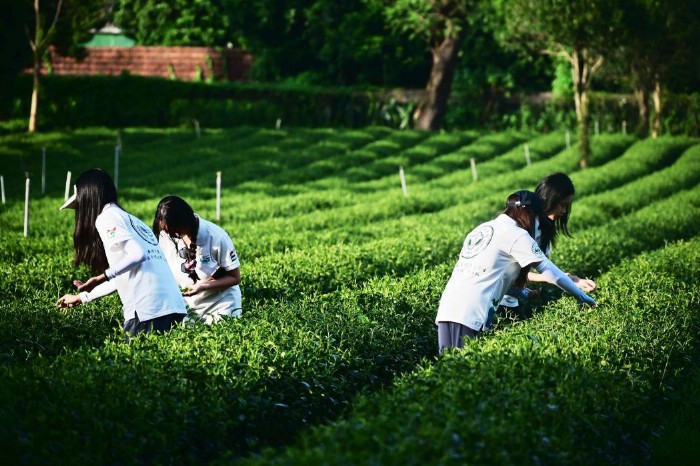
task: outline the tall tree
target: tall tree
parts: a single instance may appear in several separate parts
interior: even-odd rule
[[[34,0],[33,4],[34,14],[34,30],[32,35],[28,35],[29,42],[32,53],[33,84],[28,129],[30,133],[36,131],[40,80],[42,62],[56,28],[63,4],[63,0],[59,0],[53,9],[51,18],[46,20],[41,8],[41,4],[40,0]]]
[[[442,127],[457,65],[460,46],[463,38],[468,15],[477,5],[477,0],[385,0],[385,15],[391,28],[409,33],[413,37],[421,39],[429,48],[432,55],[432,65],[426,89],[426,96],[418,105],[414,114],[415,128],[425,130],[436,130]]]
[[[622,13],[616,0],[540,0],[536,2],[529,0],[493,0],[504,26],[499,35],[503,42],[513,47],[529,51],[536,50],[545,54],[561,57],[567,61],[571,67],[576,115],[578,124],[578,139],[581,168],[587,167],[590,150],[588,122],[589,116],[589,95],[593,78],[604,62],[606,55],[612,53],[619,38]]]
[[[683,70],[698,69],[698,54],[696,45],[700,40],[700,3],[695,0],[631,0],[624,10],[626,27],[624,46],[621,50],[621,58],[629,67],[639,109],[640,125],[638,132],[644,136],[651,130],[652,137],[658,137],[661,131],[661,124],[663,113],[664,90],[670,88]],[[653,112],[648,111],[650,99],[653,103]]]
[[[32,132],[36,131],[39,106],[40,80],[44,59],[50,45],[55,45],[57,51],[75,56],[79,54],[82,49],[79,45],[91,36],[90,30],[104,20],[105,14],[105,0],[32,0],[31,5],[31,14],[27,14],[26,33],[31,51],[33,82],[28,131]],[[28,0],[23,0],[28,8]]]
[[[229,17],[224,14],[224,0],[114,0],[112,14],[114,23],[129,35],[133,37],[139,45],[202,46],[225,46],[230,39]]]

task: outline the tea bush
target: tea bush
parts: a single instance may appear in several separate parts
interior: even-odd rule
[[[282,452],[266,451],[243,464],[448,464],[457,463],[502,464],[546,463],[586,464],[637,463],[648,457],[647,441],[653,434],[658,417],[653,411],[666,390],[673,390],[675,377],[687,363],[687,358],[698,351],[700,271],[696,265],[700,257],[700,240],[678,243],[620,264],[601,277],[597,309],[580,311],[570,302],[557,303],[529,321],[478,340],[469,341],[464,350],[447,352],[436,361],[425,360],[418,369],[396,380],[388,391],[361,396],[348,418],[326,427],[313,428],[292,448]]]
[[[697,140],[683,138],[637,141],[631,136],[607,135],[594,138],[590,169],[578,171],[576,147],[566,149],[561,134],[538,136],[515,132],[480,134],[469,131],[431,135],[374,128],[347,130],[290,128],[277,130],[248,127],[225,130],[206,130],[198,140],[192,131],[133,128],[120,133],[124,148],[119,191],[125,208],[150,223],[157,201],[166,194],[182,194],[204,218],[214,220],[213,173],[224,170],[221,224],[232,234],[242,260],[244,317],[214,326],[197,325],[177,329],[164,336],[146,335],[127,345],[122,342],[120,304],[115,295],[62,313],[53,308],[56,300],[89,272],[71,267],[72,212],[60,211],[67,168],[76,173],[91,166],[112,167],[116,132],[102,129],[0,138],[0,167],[21,177],[7,178],[8,204],[0,207],[0,378],[0,450],[10,463],[195,463],[238,460],[267,448],[294,444],[306,429],[340,421],[329,429],[342,429],[364,405],[406,383],[406,407],[425,407],[421,385],[410,381],[441,370],[460,358],[451,354],[434,363],[437,347],[433,321],[439,299],[466,231],[499,212],[508,193],[535,185],[541,177],[556,170],[570,173],[578,188],[572,219],[573,239],[561,238],[552,258],[576,274],[600,277],[599,310],[576,314],[571,298],[533,303],[535,318],[521,322],[501,322],[483,344],[500,348],[477,358],[484,365],[491,356],[505,369],[470,385],[484,397],[484,409],[503,403],[509,414],[479,417],[490,429],[475,445],[478,452],[499,448],[504,440],[491,438],[499,432],[509,436],[508,421],[532,431],[529,416],[542,416],[556,435],[546,437],[559,448],[548,456],[524,446],[528,437],[515,440],[510,454],[519,460],[531,451],[545,463],[577,456],[565,425],[596,400],[592,387],[599,383],[622,408],[639,409],[625,382],[650,390],[649,374],[657,374],[660,334],[630,326],[631,338],[639,331],[651,339],[635,352],[618,342],[618,333],[594,319],[635,306],[650,313],[666,310],[646,304],[645,297],[682,295],[692,301],[694,288],[672,288],[668,273],[685,273],[689,263],[667,272],[676,255],[696,256],[698,222]],[[571,428],[603,457],[626,443],[604,446],[600,439],[629,427],[617,412],[594,411],[612,422],[574,423]],[[33,173],[31,236],[21,237],[24,170]],[[558,408],[526,406],[551,384],[551,374],[566,374],[573,369],[570,384],[546,392]],[[407,421],[405,442],[419,444],[440,430],[415,420]],[[638,286],[616,280],[637,276],[636,264],[645,261],[660,271],[658,288],[643,276]],[[37,194],[40,147],[49,146],[47,195]],[[251,460],[300,461],[317,451],[312,447],[276,458],[274,452]],[[410,197],[402,196],[395,167],[405,162]],[[671,384],[684,362],[670,359],[665,383]],[[549,339],[566,342],[566,356],[559,360]],[[499,376],[524,386],[502,385],[513,399],[491,389],[499,386]],[[687,245],[647,254],[670,241],[689,239]],[[438,460],[452,448],[460,461],[465,438],[432,458]],[[471,182],[468,159],[478,159],[479,181]],[[664,319],[660,328],[675,337],[678,321]],[[608,367],[582,364],[603,354]],[[532,166],[525,167],[523,142],[530,147]],[[647,367],[647,357],[653,358],[653,372],[623,372]],[[523,337],[519,331],[537,332],[539,341]],[[633,292],[626,305],[615,293]],[[547,343],[545,353],[533,352],[540,340]],[[395,459],[390,452],[376,448],[381,458]],[[468,405],[456,406],[469,417]],[[505,371],[516,360],[517,372]]]

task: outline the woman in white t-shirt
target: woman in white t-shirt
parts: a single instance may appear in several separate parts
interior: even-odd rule
[[[537,186],[535,192],[542,201],[542,209],[545,214],[543,220],[536,219],[534,238],[548,258],[552,249],[555,245],[558,234],[561,233],[568,237],[572,237],[567,226],[575,193],[574,183],[565,173],[557,172],[544,177]],[[520,290],[510,290],[501,301],[499,310],[503,313],[513,313],[519,315],[522,319],[526,316],[519,299],[538,295],[539,291],[525,287]],[[586,278],[581,278],[568,273],[569,278],[584,292],[593,292],[597,286],[594,281]],[[529,272],[527,282],[547,283],[547,278],[537,273]]]
[[[463,347],[463,338],[476,338],[490,327],[496,308],[506,292],[513,287],[524,288],[529,270],[534,267],[551,282],[573,295],[580,303],[595,306],[595,301],[576,286],[573,281],[546,257],[534,239],[535,221],[544,217],[540,199],[535,193],[528,191],[518,191],[508,197],[505,211],[493,220],[483,223],[470,232],[465,240],[457,263],[442,295],[435,322],[438,326],[438,342],[440,353],[446,348]]]
[[[61,308],[69,308],[92,301],[117,291],[122,302],[124,315],[124,328],[127,340],[138,333],[156,331],[166,331],[183,320],[186,313],[185,304],[155,236],[142,221],[126,212],[118,203],[116,188],[110,176],[101,169],[90,169],[81,174],[76,181],[73,195],[60,208],[75,208],[74,252],[74,266],[84,264],[90,267],[94,276],[86,282],[73,281],[80,293],[76,295],[67,294],[58,299],[57,306]]]
[[[153,231],[158,238],[167,260],[179,286],[183,289],[182,293],[188,305],[188,315],[184,321],[199,321],[210,324],[218,321],[223,317],[240,317],[242,312],[240,263],[235,247],[231,238],[221,227],[198,216],[187,202],[176,196],[167,196],[160,201],[157,207],[153,224]]]

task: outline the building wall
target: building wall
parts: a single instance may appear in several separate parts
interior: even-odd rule
[[[247,81],[253,60],[250,54],[242,50],[229,48],[223,49],[208,47],[164,47],[136,46],[134,47],[88,47],[86,57],[79,61],[69,57],[61,56],[51,49],[51,71],[57,75],[118,75],[125,71],[133,75],[162,77],[190,81],[198,79],[206,79],[237,81]]]

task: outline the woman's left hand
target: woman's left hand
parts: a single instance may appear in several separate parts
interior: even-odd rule
[[[76,284],[79,291],[84,291],[89,292],[97,286],[106,281],[106,276],[104,273],[97,276],[91,278],[86,282],[79,285],[74,282]]]
[[[202,286],[203,282],[201,280],[184,290],[183,289],[182,295],[186,297],[195,295],[204,289]]]

